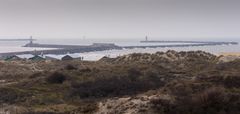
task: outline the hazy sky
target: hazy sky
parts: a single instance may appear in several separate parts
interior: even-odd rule
[[[88,38],[138,38],[145,37],[145,35],[155,38],[164,38],[168,39],[181,38],[204,38],[202,39],[211,38],[240,38],[240,0],[0,0],[0,37],[26,37],[32,35],[38,38],[81,38],[85,36]]]

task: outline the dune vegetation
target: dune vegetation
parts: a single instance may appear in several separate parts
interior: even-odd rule
[[[94,62],[74,60],[64,61],[40,61],[36,62],[30,61],[4,61],[0,62],[0,112],[7,112],[25,114],[236,114],[240,113],[240,60],[235,60],[227,62],[222,61],[221,56],[216,56],[212,54],[200,51],[181,52],[171,51],[166,52],[158,52],[154,54],[133,54],[122,56],[115,58],[109,58],[105,57],[98,61]]]

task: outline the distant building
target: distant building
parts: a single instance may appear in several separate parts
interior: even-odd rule
[[[4,60],[9,61],[15,61],[24,60],[16,55],[14,55],[9,57],[8,57]]]
[[[70,55],[66,55],[62,57],[61,60],[73,60],[73,56],[72,58]]]
[[[33,56],[35,57],[29,58],[29,60],[36,61],[42,61],[46,59],[41,56],[37,55]]]
[[[33,44],[33,39],[31,35],[30,37],[30,43],[28,44]]]

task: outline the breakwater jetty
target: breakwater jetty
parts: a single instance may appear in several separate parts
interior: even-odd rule
[[[72,53],[81,53],[86,52],[101,51],[117,49],[118,50],[124,49],[143,48],[156,48],[174,47],[187,47],[206,46],[227,45],[238,45],[238,42],[211,42],[193,41],[141,41],[141,43],[160,43],[158,44],[160,45],[156,45],[130,46],[120,46],[116,45],[113,43],[94,43],[91,45],[63,45],[45,44],[40,44],[31,42],[33,41],[31,38],[30,43],[29,43],[23,46],[23,47],[27,47],[46,48],[50,48],[46,50],[24,51],[22,52],[20,52],[0,53],[1,58],[2,58],[15,55],[28,54],[38,55],[43,54],[54,54],[58,55]],[[166,45],[159,44],[161,43],[174,43],[172,44]],[[181,44],[174,44],[175,43],[183,43]]]
[[[170,45],[156,45],[140,46],[125,46],[124,48],[132,49],[133,48],[154,48],[163,47],[161,48],[170,47],[189,47],[204,46],[209,46],[224,45],[238,45],[238,42],[211,42],[195,41],[139,41],[142,43],[174,43]],[[175,43],[183,43],[181,44],[173,44]]]
[[[201,44],[210,45],[208,44],[215,45],[236,45],[239,43],[237,42],[220,42],[206,41],[170,41],[158,40],[160,41],[156,40],[147,40],[143,41],[139,41],[142,43],[186,43],[197,44]]]
[[[72,53],[80,53],[87,52],[100,51],[116,49],[122,49],[122,47],[116,45],[111,43],[94,43],[91,45],[63,45],[45,44],[29,43],[22,47],[29,47],[46,48],[50,48],[47,50],[42,50],[28,51],[16,52],[4,53],[0,53],[1,58],[2,58],[15,55],[28,54],[36,55],[47,54],[56,54],[56,55]],[[52,48],[54,49],[51,49]]]

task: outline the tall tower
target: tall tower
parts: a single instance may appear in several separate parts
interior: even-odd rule
[[[148,36],[146,36],[145,39],[145,41],[148,41]]]
[[[33,39],[31,35],[29,40],[30,42],[30,44],[33,44]]]

